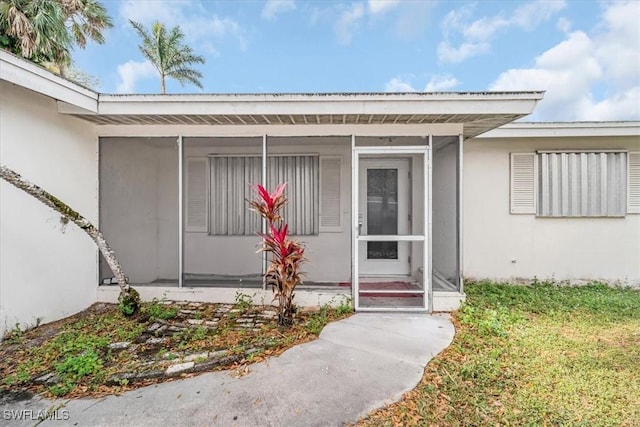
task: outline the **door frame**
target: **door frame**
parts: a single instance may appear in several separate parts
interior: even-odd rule
[[[356,311],[407,311],[432,312],[433,306],[432,302],[431,227],[431,197],[432,193],[431,184],[432,180],[431,157],[432,135],[428,136],[428,145],[406,146],[356,146],[356,135],[351,135],[352,149],[352,245],[352,295]],[[423,207],[423,220],[422,234],[399,235],[383,235],[361,236],[358,229],[359,213],[359,191],[359,173],[361,156],[380,155],[400,155],[411,155],[415,154],[422,155],[423,161],[423,181],[424,195],[422,199]],[[423,294],[423,307],[361,307],[359,299],[360,288],[359,283],[359,272],[360,242],[367,241],[390,241],[423,242],[423,260],[422,289],[418,292],[414,290],[409,292]],[[385,293],[406,293],[409,291],[390,291],[386,290]],[[414,226],[421,218],[412,218]]]
[[[410,223],[409,219],[412,207],[411,196],[411,183],[410,179],[411,169],[411,158],[388,158],[381,157],[377,158],[361,158],[359,166],[359,187],[365,190],[358,194],[358,202],[360,207],[358,229],[359,234],[368,235],[367,200],[367,186],[366,169],[398,169],[398,194],[397,198],[398,206],[398,235],[407,234],[406,230],[410,229]],[[398,242],[398,258],[394,260],[381,259],[377,260],[369,260],[366,256],[366,247],[368,242],[361,242],[359,268],[363,274],[372,277],[383,277],[388,276],[397,277],[411,274],[410,251],[402,242]],[[395,267],[399,269],[389,272],[374,271],[381,268]],[[402,176],[403,172],[407,174]]]

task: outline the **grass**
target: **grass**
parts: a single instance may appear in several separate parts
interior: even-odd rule
[[[316,311],[299,313],[292,327],[283,329],[277,326],[275,318],[256,328],[245,330],[238,328],[237,319],[264,311],[270,307],[253,306],[242,296],[224,315],[220,315],[221,304],[202,304],[196,308],[190,306],[188,316],[179,311],[188,307],[156,301],[143,304],[140,315],[129,318],[123,318],[116,305],[99,304],[66,319],[25,331],[15,328],[0,344],[0,394],[5,390],[28,390],[51,396],[76,397],[114,393],[124,390],[122,386],[134,387],[126,381],[113,387],[107,380],[117,374],[142,372],[147,370],[150,363],[156,363],[155,368],[164,369],[182,355],[211,351],[227,350],[232,354],[243,354],[246,349],[258,349],[242,363],[253,363],[272,355],[276,355],[294,345],[316,338],[327,323],[345,317],[351,313],[350,305],[343,305],[336,308],[324,307]],[[159,321],[167,325],[185,324],[187,318],[205,321],[215,319],[217,326],[214,331],[202,325],[194,325],[171,336],[160,345],[145,344],[144,332],[151,325]],[[44,374],[55,374],[58,380],[48,384],[39,384],[33,381]],[[109,343],[134,342],[125,352],[109,348]],[[230,368],[221,365],[219,369]],[[147,384],[142,382],[135,386]]]
[[[452,345],[428,364],[421,383],[399,402],[371,414],[358,424],[366,426],[397,425],[470,426],[485,425],[535,426],[546,425],[585,426],[638,426],[640,418],[640,291],[595,284],[579,287],[559,286],[547,283],[537,283],[527,286],[487,283],[476,283],[466,286],[467,303],[452,317],[457,330]]]

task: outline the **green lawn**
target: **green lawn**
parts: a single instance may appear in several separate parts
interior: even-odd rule
[[[466,286],[467,301],[464,307],[453,315],[457,333],[451,346],[428,365],[422,382],[400,402],[370,415],[361,425],[451,425],[455,426],[502,425],[640,426],[640,291],[608,287],[600,284],[578,287],[568,287],[537,283],[530,286],[521,286],[487,283],[474,283]]]

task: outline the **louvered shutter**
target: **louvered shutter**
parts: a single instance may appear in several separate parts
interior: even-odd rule
[[[185,232],[208,232],[208,210],[207,206],[208,194],[208,158],[186,158],[186,173]]]
[[[640,152],[629,152],[628,155],[628,170],[627,168],[628,177],[627,186],[628,184],[627,205],[627,213],[640,213]]]
[[[627,153],[615,151],[607,152],[572,152],[540,151],[539,155],[540,163],[540,191],[538,215],[550,217],[617,217],[624,216],[627,209]]]
[[[537,172],[536,168],[537,164],[537,158],[535,153],[511,153],[510,178],[510,212],[513,214],[536,214],[536,194]]]
[[[341,232],[341,208],[340,204],[341,192],[341,159],[338,157],[321,157],[320,162],[320,232]]]

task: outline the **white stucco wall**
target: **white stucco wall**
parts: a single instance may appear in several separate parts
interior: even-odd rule
[[[36,200],[1,180],[0,188],[0,333],[12,328],[18,323],[23,327],[36,324],[37,319],[48,322],[70,315],[89,306],[96,300],[97,250],[88,236],[72,224],[62,228],[59,215]],[[0,81],[0,162],[52,193],[93,222],[97,221],[97,134],[93,126],[78,119],[57,114],[56,101],[6,82]]]
[[[640,137],[594,137],[572,138],[549,137],[544,139],[536,138],[524,138],[478,139],[465,142],[464,158],[464,273],[466,277],[505,280],[521,279],[590,280],[597,279],[639,285],[640,281],[640,214],[629,214],[623,218],[538,218],[534,215],[512,215],[509,208],[510,152],[531,152],[541,149],[624,149],[636,151],[640,149]]]

